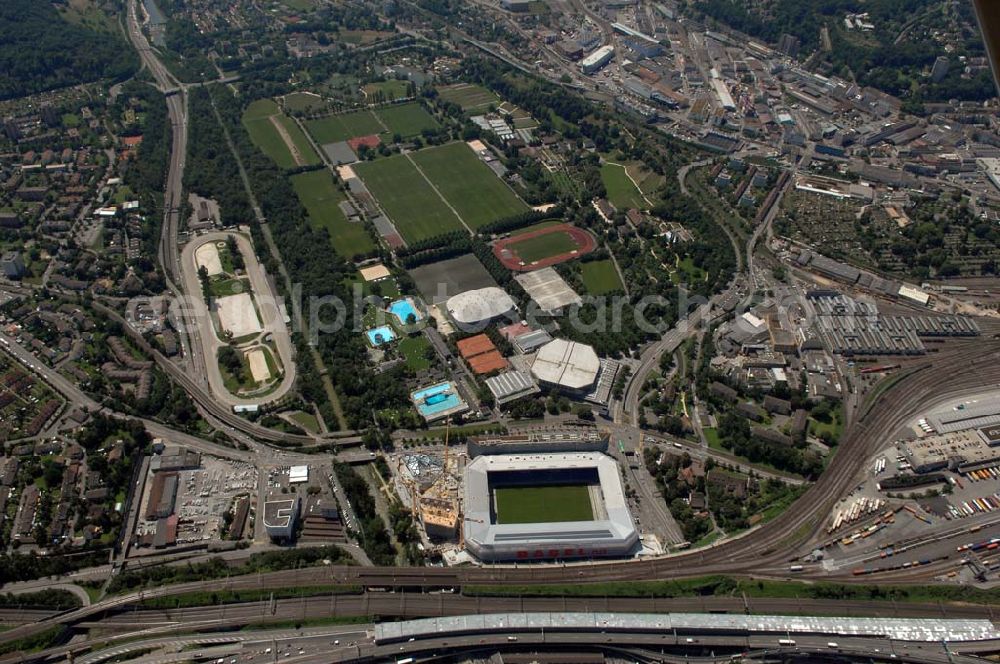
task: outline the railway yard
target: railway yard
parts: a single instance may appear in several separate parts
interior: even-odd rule
[[[42,237],[8,253],[20,213],[66,202],[11,180],[0,192],[3,271],[0,292],[0,664],[454,662],[983,662],[1000,658],[1000,294],[995,271],[1000,179],[991,131],[996,128],[995,103],[959,117],[937,103],[933,122],[886,93],[810,72],[793,54],[801,45],[786,33],[778,50],[749,40],[681,3],[495,0],[449,3],[228,3],[169,3],[168,25],[153,0],[92,10],[121,18],[164,117],[157,139],[137,79],[113,86],[108,116],[77,108],[92,131],[107,130],[97,223],[67,224],[94,246],[71,251]],[[88,163],[89,155],[27,153],[18,140],[81,118],[46,106],[23,121],[4,120],[4,135],[29,182]],[[143,141],[162,154],[162,192],[133,192],[126,162],[150,158]],[[196,34],[219,39],[217,49],[173,51]],[[921,76],[939,84],[949,63],[938,58]],[[870,31],[867,12],[845,18],[846,30]],[[934,154],[954,141],[942,172]]]

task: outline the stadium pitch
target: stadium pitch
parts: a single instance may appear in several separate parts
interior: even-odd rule
[[[582,521],[593,521],[594,511],[591,503],[590,488],[587,484],[565,484],[561,485],[496,487],[494,493],[497,524],[548,523]]]

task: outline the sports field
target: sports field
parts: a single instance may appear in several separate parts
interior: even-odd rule
[[[588,292],[593,295],[602,295],[610,292],[623,290],[622,284],[614,265],[610,259],[586,262],[581,264],[581,278]]]
[[[347,140],[353,137],[384,133],[385,129],[372,112],[366,110],[306,121],[306,128],[318,144],[323,145]]]
[[[390,134],[398,133],[404,138],[416,136],[425,130],[437,129],[439,125],[435,118],[418,103],[408,103],[400,105],[379,108],[375,112],[388,129]]]
[[[407,93],[409,81],[391,79],[384,81],[371,83],[367,84],[363,87],[363,91],[369,101],[380,91],[383,96],[383,101],[391,101],[405,97]]]
[[[582,521],[593,521],[594,518],[588,484],[570,484],[566,485],[496,487],[494,491],[496,518],[497,524],[544,523]]]
[[[426,129],[437,129],[439,125],[432,115],[417,103],[407,103],[399,105],[383,107],[372,111],[368,110],[330,116],[305,122],[306,127],[316,142],[322,145],[347,140],[355,137],[376,134],[385,137],[397,133],[404,138],[416,136]]]
[[[607,162],[601,165],[601,177],[607,191],[607,199],[620,210],[631,208],[644,209],[649,206],[629,177],[624,166]]]
[[[390,157],[369,162],[361,162],[352,167],[394,223],[406,242],[410,243],[447,232],[464,228],[461,222],[405,155],[395,155]]]
[[[427,177],[434,183],[444,197],[455,209],[469,227],[476,229],[490,222],[526,211],[528,208],[513,192],[464,142],[457,142],[422,150],[412,155],[414,160]]]
[[[293,111],[311,112],[323,109],[326,105],[324,99],[318,95],[305,92],[294,92],[284,96],[283,102],[286,108]]]
[[[297,166],[319,164],[320,160],[305,136],[294,121],[283,114],[277,104],[269,99],[261,99],[250,104],[243,116],[243,123],[255,144],[281,168],[293,168]]]
[[[520,259],[526,263],[531,263],[572,251],[578,248],[576,243],[572,237],[566,233],[555,232],[547,234],[535,235],[507,246],[516,252]]]
[[[589,253],[596,248],[596,242],[593,236],[586,231],[566,223],[548,225],[543,222],[509,238],[502,238],[493,243],[493,253],[507,269],[521,272],[534,270],[573,260]]]
[[[472,84],[458,84],[449,86],[440,86],[438,91],[441,98],[461,106],[464,111],[486,111],[491,104],[499,105],[501,101],[497,95],[488,89]]]
[[[343,193],[335,187],[332,174],[325,169],[298,174],[292,177],[291,181],[298,197],[308,212],[310,224],[318,228],[325,228],[329,233],[333,247],[341,255],[349,259],[357,254],[365,254],[375,249],[375,245],[365,228],[362,222],[348,222],[337,205],[345,199]]]

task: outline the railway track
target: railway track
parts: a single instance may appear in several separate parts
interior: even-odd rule
[[[820,521],[826,517],[836,500],[852,485],[868,458],[916,413],[955,394],[1000,383],[1000,340],[982,338],[967,342],[957,341],[953,347],[926,359],[927,368],[891,386],[878,401],[849,431],[825,473],[788,511],[746,535],[707,550],[647,560],[595,562],[589,565],[449,568],[378,568],[340,567],[288,571],[171,586],[120,597],[12,629],[0,635],[0,643],[37,633],[56,624],[75,624],[105,612],[150,597],[163,597],[207,590],[232,590],[266,588],[313,587],[324,582],[389,588],[458,587],[473,584],[574,584],[703,576],[709,574],[749,574],[796,559],[815,537],[822,536]],[[902,580],[927,578],[913,575],[937,570],[932,567],[885,577]],[[866,582],[879,580],[869,576]]]

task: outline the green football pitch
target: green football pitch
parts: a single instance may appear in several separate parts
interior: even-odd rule
[[[525,486],[498,487],[494,489],[497,524],[544,523],[582,521],[593,521],[594,517],[589,492],[589,486],[585,484],[571,485]]]
[[[518,257],[527,264],[537,261],[570,252],[579,248],[572,236],[564,232],[554,232],[527,238],[518,242],[512,242],[508,247],[517,253]]]

